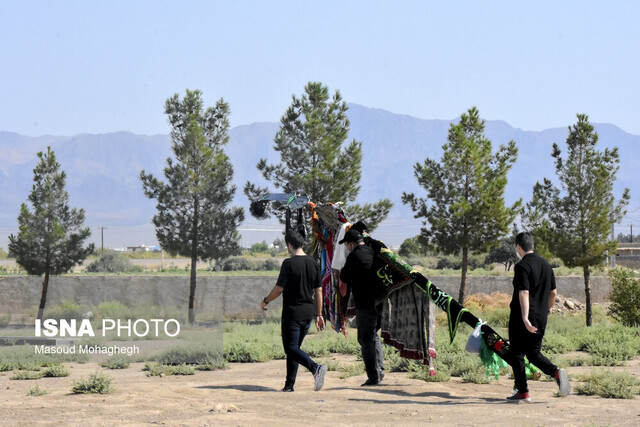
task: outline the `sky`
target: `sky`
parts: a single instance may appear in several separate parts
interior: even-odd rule
[[[564,127],[574,122],[576,113],[587,113],[592,122],[610,122],[631,133],[640,134],[640,86],[637,81],[640,58],[638,54],[640,3],[632,1],[547,1],[525,2],[501,1],[193,1],[0,1],[0,130],[31,136],[126,131],[142,134],[167,134],[169,129],[163,109],[165,99],[188,88],[202,90],[207,106],[222,97],[231,105],[231,126],[279,120],[295,94],[299,96],[308,81],[318,81],[340,91],[346,101],[425,119],[453,119],[472,106],[478,107],[484,119],[499,119],[524,130]]]
[[[630,133],[640,135],[640,58],[638,54],[640,1],[544,1],[528,2],[498,1],[269,1],[167,1],[131,0],[85,1],[0,1],[0,130],[33,136],[127,131],[147,135],[170,133],[163,107],[166,99],[187,89],[201,89],[207,106],[223,97],[231,107],[231,126],[278,121],[291,102],[292,95],[300,96],[307,81],[320,81],[332,90],[339,90],[345,101],[424,119],[454,119],[474,105],[485,119],[505,121],[518,128],[535,131],[574,124],[576,113],[588,113],[591,123],[611,123]]]

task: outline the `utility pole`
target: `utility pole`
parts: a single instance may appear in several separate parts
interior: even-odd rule
[[[108,227],[104,227],[100,226],[101,227],[96,227],[99,228],[101,231],[101,250],[100,254],[102,257],[104,250],[104,229]]]

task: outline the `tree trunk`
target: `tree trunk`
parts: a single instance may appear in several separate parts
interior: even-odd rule
[[[194,203],[194,210],[191,241],[192,245],[191,250],[191,261],[190,284],[188,316],[188,321],[192,326],[195,322],[195,310],[194,305],[195,301],[196,281],[197,264],[198,254],[198,239],[199,201],[196,197]]]
[[[37,318],[37,320],[42,320],[47,298],[48,287],[50,275],[48,270],[46,270],[42,284],[42,290],[39,308]]]
[[[583,267],[585,288],[586,306],[586,326],[592,326],[592,305],[591,300],[590,277],[590,271],[588,266]]]
[[[466,289],[467,274],[468,262],[468,248],[463,246],[462,253],[461,280],[459,294],[458,302],[464,306],[464,300]]]
[[[193,325],[195,322],[195,314],[194,305],[195,301],[196,281],[197,257],[192,255],[191,262],[190,282],[188,318],[189,324]]]

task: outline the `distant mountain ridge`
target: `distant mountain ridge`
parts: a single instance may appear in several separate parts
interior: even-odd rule
[[[16,232],[20,204],[25,201],[32,185],[33,169],[37,161],[36,153],[50,145],[67,176],[67,187],[73,207],[83,207],[87,213],[86,223],[91,226],[126,227],[149,223],[155,211],[155,202],[145,198],[138,176],[141,168],[161,176],[167,157],[172,156],[169,135],[144,136],[126,132],[93,135],[82,134],[69,137],[51,136],[29,137],[0,130],[0,247],[7,247],[7,234]],[[423,193],[413,174],[413,165],[429,157],[439,159],[451,121],[422,119],[350,103],[348,115],[352,126],[349,137],[362,142],[364,154],[361,187],[359,201],[364,202],[389,197],[395,204],[387,221],[381,225],[376,234],[389,244],[396,245],[419,231],[421,223],[400,200],[402,191]],[[526,203],[531,197],[533,184],[545,177],[554,178],[554,168],[550,152],[555,141],[563,148],[568,132],[568,127],[533,131],[518,130],[505,122],[487,120],[485,134],[494,143],[494,148],[513,139],[519,150],[518,160],[509,174],[506,198],[509,204],[521,197]],[[272,163],[280,160],[273,148],[273,138],[280,125],[274,122],[237,126],[230,130],[230,141],[226,149],[234,167],[234,182],[237,187],[235,204],[248,208],[248,202],[241,192],[246,180],[265,184],[255,166],[260,157],[267,157]],[[618,197],[626,186],[631,189],[632,201],[640,194],[640,169],[636,166],[640,155],[640,136],[628,134],[612,124],[594,124],[599,135],[599,146],[604,147],[618,146],[621,157],[621,166],[615,191]],[[271,235],[248,230],[255,228],[256,221],[246,215],[244,240],[270,240],[279,227],[273,225]],[[135,236],[150,243],[154,240],[152,228],[147,227],[144,236]],[[270,228],[267,222],[256,227]]]

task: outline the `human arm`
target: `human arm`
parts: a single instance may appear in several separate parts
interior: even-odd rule
[[[315,315],[316,323],[316,328],[321,331],[325,328],[325,322],[322,313],[323,297],[322,293],[322,289],[323,288],[319,287],[315,289],[315,309],[316,317]]]
[[[551,289],[549,300],[549,312],[550,314],[551,310],[555,303],[555,301],[557,294],[557,289],[553,289],[552,291]]]
[[[529,312],[529,290],[521,290],[518,295],[521,309],[522,317],[523,322],[527,330],[531,333],[537,333],[537,327],[533,326],[528,318]]]
[[[268,303],[274,300],[279,297],[282,293],[284,289],[284,288],[277,285],[276,284],[266,298],[264,298],[261,302],[261,306],[262,310],[267,310],[267,307]]]

